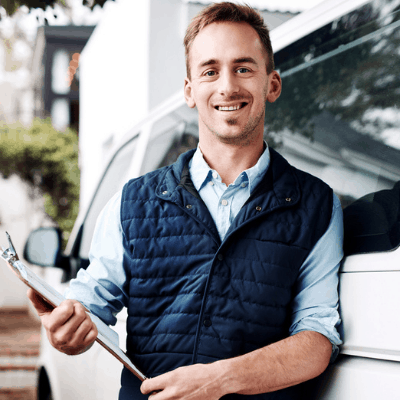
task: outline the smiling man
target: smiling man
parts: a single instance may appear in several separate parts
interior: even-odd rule
[[[242,171],[254,166],[264,150],[263,134],[264,128],[265,101],[273,102],[279,97],[281,90],[281,82],[279,74],[274,70],[267,74],[268,57],[258,34],[247,22],[215,22],[204,27],[193,40],[188,51],[188,77],[185,81],[185,97],[189,107],[197,107],[199,115],[199,126],[200,148],[209,166],[217,170],[226,186],[231,184]]]
[[[199,126],[200,132],[207,131],[212,132],[216,137],[214,142],[218,143],[222,140],[225,144],[244,145],[262,141],[266,100],[273,102],[279,96],[281,87],[279,75],[274,71],[267,74],[266,66],[267,60],[261,41],[256,31],[246,23],[218,22],[207,26],[198,34],[192,43],[189,58],[190,78],[185,79],[185,89],[186,101],[191,108],[197,106],[199,113]]]
[[[121,400],[148,398],[155,400],[178,399],[301,399],[300,383],[319,375],[336,356],[340,339],[336,329],[338,322],[338,268],[342,255],[342,215],[339,201],[328,186],[318,179],[291,166],[263,140],[265,107],[279,98],[282,84],[279,74],[274,70],[273,57],[268,31],[258,13],[249,7],[219,2],[206,8],[189,25],[185,38],[187,73],[184,92],[188,107],[197,108],[199,117],[199,148],[182,155],[175,164],[130,181],[109,203],[100,215],[92,245],[90,266],[71,283],[68,300],[51,312],[31,292],[30,296],[39,312],[51,343],[66,354],[78,354],[90,346],[96,335],[95,328],[82,312],[80,300],[107,323],[115,324],[115,314],[125,306],[128,310],[127,333],[127,353],[149,378],[141,384],[127,369],[122,374]]]

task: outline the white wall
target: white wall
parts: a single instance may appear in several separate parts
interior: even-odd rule
[[[99,178],[111,141],[115,141],[147,113],[149,105],[148,96],[149,64],[149,18],[150,0],[137,1],[127,0],[120,0],[116,2],[106,2],[103,18],[97,26],[82,53],[80,61],[80,113],[81,117],[80,126],[80,159],[82,175],[81,180],[81,207],[85,207],[88,203]]]
[[[183,4],[181,0],[150,0],[150,37],[149,66],[150,70],[149,81],[149,109],[151,110],[174,94],[181,88],[183,93],[184,81],[186,73],[183,40],[187,22],[187,5]]]

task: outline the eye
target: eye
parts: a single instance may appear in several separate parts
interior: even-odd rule
[[[215,71],[211,70],[209,72],[208,70],[205,74],[205,76],[211,77],[215,75],[216,74]]]
[[[246,67],[242,67],[238,69],[237,72],[241,74],[248,72],[249,72],[249,69],[245,68]]]

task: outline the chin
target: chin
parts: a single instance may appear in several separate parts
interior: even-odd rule
[[[230,126],[234,126],[238,125],[238,123],[237,119],[230,119],[226,120],[226,123]]]
[[[239,146],[239,145],[244,146],[246,146],[252,143],[254,139],[251,135],[241,132],[242,133],[235,134],[229,133],[231,134],[216,134],[216,135],[218,139],[221,143],[234,145]]]

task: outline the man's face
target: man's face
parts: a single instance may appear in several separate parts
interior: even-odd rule
[[[220,22],[211,24],[201,30],[193,42],[189,56],[191,79],[185,79],[185,96],[187,104],[192,108],[197,106],[199,117],[200,140],[212,140],[216,138],[222,142],[238,145],[247,145],[257,140],[262,140],[266,100],[273,102],[278,98],[281,90],[281,81],[279,76],[275,71],[267,76],[266,67],[267,59],[257,32],[247,23]]]

